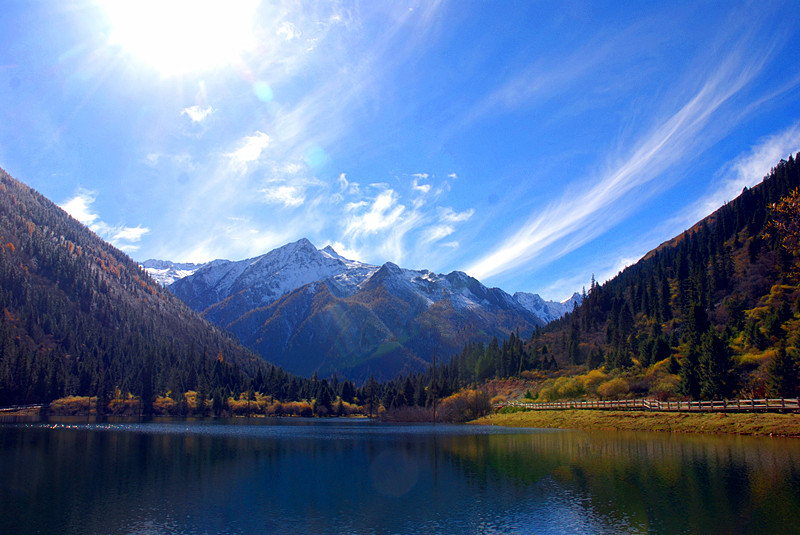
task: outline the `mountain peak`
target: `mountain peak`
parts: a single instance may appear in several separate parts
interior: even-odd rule
[[[582,301],[582,295],[576,292],[569,298],[560,302],[554,301],[547,301],[537,294],[522,292],[517,292],[513,295],[513,299],[525,308],[548,323],[556,319],[573,310],[575,303],[579,305]]]
[[[340,260],[344,262],[350,262],[350,260],[345,258],[335,251],[331,245],[328,245],[319,251],[323,254],[335,259]]]
[[[403,270],[398,265],[393,263],[394,262],[387,262],[383,264],[382,269],[385,268],[387,272],[395,274],[400,274]]]
[[[320,252],[308,238],[302,238],[295,242],[289,243],[275,250],[276,251],[283,251],[289,254],[295,253],[295,254],[299,253],[316,255]],[[265,256],[272,254],[268,253]]]

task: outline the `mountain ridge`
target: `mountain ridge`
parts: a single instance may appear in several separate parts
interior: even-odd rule
[[[589,371],[572,382],[571,396],[597,396],[602,390],[603,378],[616,382],[606,390],[614,396],[648,396],[663,399],[703,399],[792,397],[800,393],[800,168],[800,152],[780,161],[763,180],[674,237],[665,241],[611,280],[591,288],[582,304],[569,314],[547,325],[529,344],[532,361],[569,369],[573,373]],[[564,398],[546,384],[542,400]],[[580,383],[594,373],[590,388]]]
[[[238,261],[223,259],[217,259],[204,263],[183,263],[166,260],[148,259],[140,264],[152,277],[164,286],[168,286],[198,273],[206,279],[206,286],[215,287],[234,270],[233,264],[246,264],[251,265],[259,262],[266,256],[293,245],[303,243],[304,248],[312,244],[307,238],[302,238],[296,242],[291,242],[262,255]],[[331,289],[334,293],[353,292],[354,288],[366,280],[383,266],[376,266],[345,258],[334,250],[332,246],[328,245],[316,251],[347,266],[349,270],[334,273],[331,278],[335,284]],[[549,322],[572,310],[575,303],[579,304],[582,299],[581,294],[577,292],[563,301],[547,301],[538,294],[527,292],[515,292],[511,298],[544,321]],[[180,292],[189,296],[185,299],[195,308],[201,310],[206,301],[192,299],[190,290],[181,288]],[[433,273],[427,270],[411,270],[402,268],[391,262],[386,262],[387,269],[396,269],[418,273]],[[466,273],[457,270],[445,275],[449,279],[453,279],[459,274],[469,277]],[[282,295],[286,294],[303,284],[291,286]],[[230,286],[223,286],[221,290],[229,290]],[[363,273],[355,273],[354,266]],[[314,280],[325,280],[325,276]],[[229,271],[220,271],[224,267]],[[242,272],[238,272],[235,276],[239,276]]]
[[[142,397],[146,412],[156,392],[181,392],[204,387],[207,394],[212,384],[240,387],[256,374],[271,369],[266,362],[238,344],[230,334],[208,322],[148,276],[141,267],[121,251],[113,247],[44,196],[0,170],[0,356],[0,404],[48,402],[64,395],[96,396],[107,401],[116,389]]]
[[[362,379],[371,374],[389,379],[395,372],[422,369],[437,343],[442,359],[454,354],[465,341],[501,337],[518,330],[529,334],[568,309],[564,303],[548,303],[536,296],[548,314],[544,320],[513,296],[498,288],[488,288],[466,273],[454,271],[446,275],[403,268],[391,262],[376,266],[345,258],[329,246],[318,249],[307,239],[303,238],[256,257],[239,261],[214,261],[169,286],[169,290],[211,321],[233,332],[243,343],[271,361],[297,374],[341,374]]]

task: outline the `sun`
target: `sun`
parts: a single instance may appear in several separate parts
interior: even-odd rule
[[[111,28],[110,43],[139,61],[153,67],[168,76],[209,70],[225,66],[250,47],[253,39],[252,26],[259,0],[238,0],[231,2],[208,0],[100,0],[100,4],[107,16]]]

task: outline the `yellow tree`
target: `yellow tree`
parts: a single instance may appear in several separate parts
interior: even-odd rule
[[[795,188],[792,192],[778,202],[772,205],[771,218],[767,225],[765,235],[779,240],[781,247],[796,259],[800,256],[800,188]],[[792,268],[792,275],[799,275],[800,267],[796,261]]]

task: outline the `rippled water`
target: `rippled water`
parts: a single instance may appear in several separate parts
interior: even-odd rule
[[[599,533],[792,533],[800,526],[800,443],[795,440],[524,430],[468,426],[390,425],[360,420],[237,420],[217,421],[174,421],[139,423],[63,423],[0,425],[0,515],[5,533]]]

